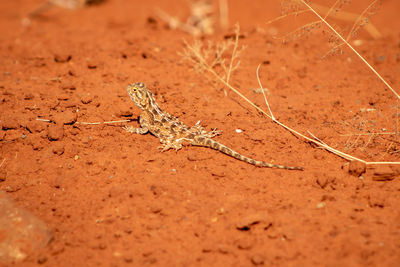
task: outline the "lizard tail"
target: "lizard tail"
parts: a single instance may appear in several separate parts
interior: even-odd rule
[[[194,140],[196,142],[192,142],[192,145],[208,147],[219,151],[234,158],[248,163],[254,165],[258,167],[263,167],[274,168],[292,170],[303,170],[303,168],[302,167],[292,166],[288,166],[280,165],[269,163],[262,161],[258,161],[248,157],[242,155],[228,147],[210,138],[200,137],[195,137]]]

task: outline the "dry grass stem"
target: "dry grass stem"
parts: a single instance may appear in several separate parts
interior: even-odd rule
[[[273,121],[277,121],[276,120],[273,114],[271,108],[270,110],[270,106],[265,93],[263,89],[262,89],[263,87],[260,80],[259,75],[259,70],[261,66],[261,64],[259,64],[256,70],[256,74],[257,80],[261,90],[264,97],[265,102],[267,106],[271,116],[271,118]]]
[[[372,14],[367,17],[361,16],[359,14],[343,11],[341,9],[343,5],[348,3],[351,1],[343,0],[337,0],[330,8],[320,5],[314,3],[310,3],[310,6],[319,13],[324,14],[324,19],[326,19],[330,16],[334,15],[336,19],[344,21],[353,22],[360,20],[361,21],[368,21],[368,23],[362,25],[369,34],[375,39],[381,38],[381,34],[378,30],[369,20],[369,18]],[[291,11],[288,7],[287,12],[283,12],[284,14],[274,19],[267,22],[267,24],[271,24],[275,22],[285,18],[291,15],[297,16],[303,13],[306,13],[311,11],[310,9],[306,9],[300,10],[300,4],[301,4],[300,0],[289,0],[298,4],[293,12],[288,12]],[[374,3],[371,3],[371,9],[374,5]],[[333,15],[332,11],[335,11]],[[364,11],[366,12],[369,8]]]
[[[36,118],[36,120],[46,122],[50,122],[52,121],[48,119]]]
[[[110,121],[100,122],[75,122],[75,124],[89,125],[93,125],[108,124],[120,123],[124,123],[129,122],[134,120],[130,119],[127,119],[125,120]],[[46,122],[52,122],[52,121],[48,119],[36,118],[36,120]]]
[[[230,84],[226,82],[224,78],[216,72],[203,56],[201,49],[199,49],[198,41],[195,41],[193,45],[191,45],[184,40],[185,45],[184,52],[179,54],[185,59],[191,62],[194,66],[195,70],[200,69],[208,72],[228,88],[237,94],[248,103],[260,112],[267,116],[267,117],[271,118],[271,116],[252,102]]]
[[[395,94],[398,99],[400,99],[400,96],[386,81],[360,54],[351,46],[349,42],[344,39],[344,37],[337,32],[328,22],[307,3],[303,0],[299,0],[316,15],[332,32],[339,37],[342,42],[344,43],[359,57],[370,69],[389,89]]]
[[[338,135],[340,136],[362,136],[379,135],[397,135],[400,133],[396,132],[381,132],[377,133],[359,133],[343,134]]]
[[[93,125],[108,124],[120,123],[124,123],[129,122],[134,120],[127,119],[125,120],[110,121],[100,122],[75,122],[75,124],[89,125]]]
[[[219,0],[219,12],[220,16],[219,17],[220,21],[220,25],[222,29],[224,29],[228,28],[229,23],[228,8],[228,4],[227,0]]]
[[[4,163],[6,159],[5,157],[0,164],[0,169]]]
[[[264,93],[264,97],[267,105],[270,111],[271,116],[267,116],[269,117],[276,123],[292,133],[301,137],[307,140],[308,141],[313,143],[324,149],[350,161],[356,160],[368,165],[377,164],[400,164],[400,162],[369,162],[343,152],[333,148],[318,138],[309,131],[307,132],[314,138],[310,138],[293,129],[273,118],[272,112]],[[259,82],[261,89],[262,87],[258,74],[258,67],[257,72],[257,79]]]
[[[348,41],[353,36],[354,38],[359,29],[365,26],[370,24],[370,22],[369,21],[371,16],[375,14],[375,12],[370,10],[374,10],[377,9],[376,4],[377,6],[378,0],[374,0],[360,15],[356,20],[353,25],[347,36],[346,40]],[[366,17],[365,15],[368,11],[369,13]]]
[[[376,5],[378,2],[378,0],[375,0],[365,9],[363,11],[356,19],[353,24],[351,29],[348,33],[346,39],[347,43],[351,39],[356,37],[358,32],[360,31],[360,29],[370,24],[370,17],[376,13],[370,10],[374,9],[373,10],[377,9]],[[329,42],[333,44],[331,50],[325,54],[322,58],[326,58],[328,55],[332,55],[336,54],[337,51],[341,51],[340,47],[342,47],[346,44],[342,42],[341,43],[339,37],[335,36],[334,34],[334,39]],[[366,17],[365,14],[368,12],[369,13]]]
[[[339,156],[347,160],[351,161],[356,160],[364,163],[368,165],[377,164],[400,164],[400,162],[369,162],[343,152],[333,148],[328,145],[320,140],[314,135],[310,133],[313,138],[306,136],[284,124],[274,118],[266,97],[264,93],[264,99],[266,100],[266,104],[270,110],[270,114],[269,114],[259,107],[246,97],[239,91],[230,84],[210,66],[204,58],[200,50],[185,42],[186,47],[184,53],[183,53],[190,62],[200,65],[203,69],[213,75],[214,77],[228,88],[238,95],[254,108],[266,116],[272,119],[276,123],[285,129],[296,135],[301,137],[306,140],[317,145],[322,148]],[[258,75],[256,76],[259,82],[260,88],[263,88]],[[257,70],[257,74],[258,74],[259,67]]]
[[[301,11],[297,11],[282,15],[266,22],[267,25],[271,24],[277,21],[279,21],[291,15],[298,16],[299,14],[311,12],[308,10],[303,10]]]
[[[239,58],[241,50],[238,50],[238,44],[240,28],[238,23],[235,26],[235,40],[233,44],[233,49],[232,54],[229,65],[229,68],[226,68],[225,64],[223,64],[226,74],[227,77],[226,78],[227,83],[229,83],[231,72],[235,70],[239,67],[240,63]],[[234,63],[236,60],[236,64],[234,66]]]
[[[245,49],[244,45],[239,47],[238,42],[240,29],[239,25],[235,25],[235,35],[234,40],[229,39],[214,45],[210,40],[205,47],[202,42],[196,39],[191,45],[184,40],[185,47],[182,53],[178,53],[183,59],[191,62],[196,72],[202,73],[208,71],[211,69],[228,84],[230,83],[231,76],[234,71],[237,70],[240,65],[240,59],[239,61],[240,53]],[[231,54],[228,52],[232,50]],[[228,59],[229,57],[229,62],[227,63]]]
[[[299,39],[302,37],[306,36],[311,33],[314,29],[319,28],[322,24],[322,22],[320,21],[315,21],[307,24],[306,24],[299,28],[293,31],[288,33],[281,37],[278,37],[274,36],[273,38],[282,40],[283,43],[286,43],[289,38],[292,41]]]

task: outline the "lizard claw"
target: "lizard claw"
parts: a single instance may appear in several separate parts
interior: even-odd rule
[[[216,129],[218,128],[214,128],[213,130],[212,128],[212,131],[208,133],[209,137],[213,137],[221,134],[222,131],[218,130]]]

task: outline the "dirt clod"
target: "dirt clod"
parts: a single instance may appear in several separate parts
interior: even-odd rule
[[[372,179],[375,181],[390,181],[394,179],[398,176],[400,175],[400,174],[399,170],[394,170],[388,166],[383,165],[381,166],[376,166],[373,171],[373,175]]]
[[[354,160],[350,162],[348,171],[350,175],[352,175],[358,177],[364,173],[366,172],[366,164],[362,162]]]
[[[85,95],[81,97],[81,102],[84,104],[88,104],[92,102],[93,100],[92,96],[88,94]]]
[[[77,113],[74,112],[70,110],[65,110],[67,111],[57,113],[54,117],[53,119],[56,123],[57,124],[62,124],[69,125],[75,123],[77,119]]]
[[[60,140],[62,139],[64,135],[64,131],[63,124],[50,124],[48,127],[48,133],[47,135],[49,140],[51,141],[55,141]]]

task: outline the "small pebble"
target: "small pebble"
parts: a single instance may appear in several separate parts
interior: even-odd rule
[[[253,247],[255,242],[254,239],[253,239],[249,237],[245,237],[238,239],[235,241],[235,245],[240,249],[245,250],[249,250]]]
[[[56,54],[54,57],[54,61],[58,63],[64,63],[70,61],[72,58],[72,56],[67,54]]]
[[[55,143],[52,149],[52,152],[57,155],[62,155],[64,152],[64,144],[60,143]]]
[[[48,258],[44,255],[43,255],[39,257],[37,262],[39,263],[37,264],[45,264],[43,263],[47,262]]]
[[[93,101],[92,97],[88,94],[86,95],[81,98],[81,102],[84,104],[88,104],[92,102]]]
[[[264,258],[263,256],[259,254],[256,254],[251,257],[251,262],[255,265],[263,265],[264,263]]]
[[[316,183],[323,189],[328,185],[329,181],[327,177],[325,176],[318,176],[317,180],[316,178]]]

